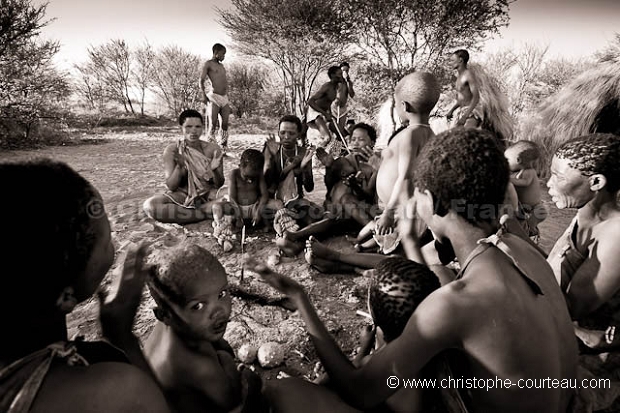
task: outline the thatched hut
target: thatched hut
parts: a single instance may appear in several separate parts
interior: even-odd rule
[[[596,132],[620,134],[620,63],[611,62],[598,65],[582,73],[553,95],[546,99],[539,107],[538,113],[524,128],[524,138],[538,142],[546,153],[547,165],[553,153],[568,139]]]

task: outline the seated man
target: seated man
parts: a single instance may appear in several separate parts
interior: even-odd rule
[[[376,141],[376,132],[373,127],[364,123],[359,123],[352,127],[349,139],[349,147],[352,154],[334,159],[322,148],[317,149],[317,155],[326,168],[325,181],[328,193],[325,202],[325,207],[330,216],[296,231],[285,231],[282,238],[277,240],[277,244],[285,255],[296,255],[304,249],[304,240],[311,235],[318,235],[327,231],[334,232],[334,226],[340,224],[347,225],[342,221],[352,221],[358,229],[372,222],[377,211],[376,204],[376,182],[377,172],[380,162],[380,156],[372,150]]]
[[[183,111],[178,118],[184,138],[166,147],[163,158],[166,177],[165,183],[168,189],[164,194],[154,196],[145,201],[143,208],[146,214],[157,221],[168,223],[186,224],[212,218],[212,206],[217,197],[218,189],[222,187],[224,182],[222,156],[222,151],[216,143],[201,140],[204,128],[204,119],[198,111],[189,109]]]
[[[274,227],[278,235],[282,235],[285,229],[298,229],[322,218],[323,214],[322,208],[304,198],[304,190],[310,192],[314,190],[314,181],[312,169],[312,158],[315,148],[299,146],[297,142],[302,130],[302,124],[300,119],[293,115],[286,115],[280,119],[278,128],[279,144],[272,134],[268,140],[263,151],[265,156],[264,173],[270,197],[282,202],[285,207],[276,213],[274,220]]]
[[[413,208],[438,239],[450,241],[462,268],[456,280],[434,291],[415,310],[401,335],[389,343],[363,366],[357,368],[342,354],[324,326],[312,314],[310,299],[287,283],[279,282],[278,289],[290,297],[303,317],[320,359],[330,377],[330,383],[349,406],[366,411],[379,406],[397,392],[401,386],[387,386],[386,381],[394,375],[396,384],[417,375],[434,356],[447,349],[455,350],[457,363],[452,363],[453,377],[464,378],[464,401],[470,411],[509,412],[547,412],[562,413],[570,410],[575,391],[566,382],[577,378],[577,349],[571,320],[562,294],[544,257],[526,241],[512,234],[495,234],[499,227],[498,213],[509,181],[509,171],[506,159],[490,133],[475,129],[456,128],[446,132],[429,141],[422,150],[415,172]],[[524,384],[526,379],[558,381],[563,386],[543,385],[529,388]],[[302,391],[295,397],[300,407],[312,403],[316,398],[306,398]],[[486,384],[467,387],[467,379]],[[416,240],[414,231],[406,235]],[[415,219],[403,216],[401,220]]]

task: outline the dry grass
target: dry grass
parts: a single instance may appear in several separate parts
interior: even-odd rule
[[[546,99],[539,107],[538,113],[524,127],[524,138],[537,142],[545,152],[545,165],[542,165],[544,171],[552,155],[563,143],[572,138],[596,132],[620,133],[620,63],[612,62],[587,70],[580,75],[555,94]]]

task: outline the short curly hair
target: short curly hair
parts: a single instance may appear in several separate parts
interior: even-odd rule
[[[607,180],[606,189],[612,193],[620,189],[620,136],[609,134],[596,133],[571,139],[565,143],[556,151],[555,156],[561,159],[565,159],[569,161],[569,166],[580,171],[583,176],[591,176],[595,174],[603,174]]]
[[[505,151],[511,150],[516,152],[520,158],[521,164],[525,165],[529,165],[541,158],[541,151],[539,145],[532,141],[524,140],[519,140],[510,145]]]
[[[90,258],[97,240],[95,220],[101,218],[105,213],[101,199],[95,188],[83,177],[65,163],[43,158],[36,158],[25,161],[0,163],[0,179],[3,189],[10,198],[0,203],[0,216],[4,218],[3,233],[0,243],[0,255],[3,265],[11,271],[4,270],[0,290],[0,310],[4,315],[14,300],[15,295],[24,294],[29,298],[18,302],[28,303],[25,309],[17,308],[21,312],[36,311],[52,308],[63,289],[71,284],[83,273]],[[15,306],[11,305],[10,311],[16,311]]]
[[[255,149],[246,149],[241,154],[239,163],[240,167],[250,167],[253,169],[262,169],[264,164],[264,157],[263,153]]]
[[[394,94],[400,97],[401,100],[411,105],[415,111],[421,114],[429,114],[437,103],[440,95],[440,86],[436,78],[433,74],[425,72],[413,72],[403,77],[397,84],[395,88]]]
[[[205,273],[205,269],[210,274],[220,273],[226,275],[225,270],[215,256],[204,248],[188,241],[183,241],[172,246],[158,248],[150,254],[147,261],[149,265],[149,276],[147,280],[147,285],[154,300],[160,307],[167,308],[171,302],[178,305],[186,305],[188,299],[185,288],[188,283]]]
[[[362,129],[366,131],[372,143],[375,144],[377,139],[377,133],[375,128],[368,124],[362,122],[355,124],[350,128],[350,135],[357,129]]]
[[[370,282],[368,298],[369,306],[375,325],[382,329],[385,340],[389,342],[401,335],[409,319],[417,307],[427,296],[440,287],[439,281],[436,275],[426,266],[402,257],[391,257],[383,260],[375,267],[372,278]]]
[[[432,193],[436,207],[435,213],[442,216],[452,210],[469,222],[477,226],[483,222],[497,223],[500,208],[503,203],[509,179],[509,170],[508,163],[494,136],[488,131],[458,127],[439,134],[424,146],[418,158],[418,164],[414,174],[414,185],[420,190],[428,190]]]
[[[204,125],[204,118],[200,112],[196,110],[192,109],[184,109],[180,114],[178,120],[179,125],[183,125],[186,119],[191,118],[196,118],[200,119],[202,124]]]

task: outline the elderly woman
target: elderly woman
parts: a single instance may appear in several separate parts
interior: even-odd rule
[[[577,214],[563,235],[559,238],[548,257],[548,261],[565,296],[571,315],[580,325],[576,327],[576,334],[589,347],[605,351],[616,345],[615,326],[620,325],[620,136],[609,134],[594,134],[570,140],[558,149],[552,160],[551,177],[547,184],[553,201],[559,209],[568,208],[578,208]]]

